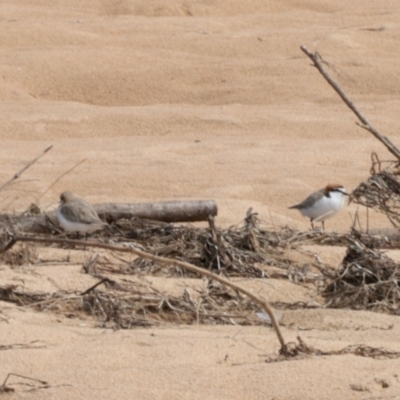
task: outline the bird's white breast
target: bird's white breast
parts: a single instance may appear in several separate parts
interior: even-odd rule
[[[331,217],[337,213],[343,208],[344,204],[344,197],[343,193],[337,192],[330,192],[330,197],[324,196],[319,199],[311,206],[307,208],[301,210],[302,215],[306,216],[316,222],[325,220]]]
[[[80,232],[84,233],[92,231],[97,229],[103,225],[101,224],[89,224],[77,222],[74,222],[70,221],[64,216],[59,207],[57,210],[57,218],[59,223],[64,230],[68,232]]]

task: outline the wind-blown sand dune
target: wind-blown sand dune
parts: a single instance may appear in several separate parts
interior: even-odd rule
[[[49,145],[55,147],[20,178],[21,182],[0,194],[1,209],[23,211],[63,173],[85,158],[84,163],[56,183],[39,202],[43,210],[55,209],[61,192],[69,189],[92,202],[135,202],[178,199],[215,199],[219,207],[218,226],[237,224],[251,206],[264,221],[308,230],[310,222],[289,207],[330,181],[342,183],[349,192],[369,176],[370,152],[377,151],[381,159],[393,158],[369,133],[355,125],[356,118],[331,89],[299,48],[302,44],[320,53],[329,64],[329,70],[371,122],[400,146],[400,64],[399,60],[400,10],[397,1],[291,0],[287,1],[113,0],[64,1],[6,0],[0,4],[0,38],[0,182],[4,182]],[[40,313],[0,302],[0,345],[36,342],[44,348],[0,351],[0,383],[10,371],[50,382],[52,388],[29,393],[18,391],[12,398],[53,399],[339,399],[400,398],[399,360],[375,360],[352,355],[323,357],[269,364],[264,359],[280,350],[274,331],[267,327],[216,326],[170,326],[114,332],[97,328],[91,319],[78,320],[48,313]],[[400,351],[398,317],[368,312],[323,309],[284,312],[282,322],[285,339],[292,342],[299,334],[308,344],[328,351],[357,343]],[[52,291],[88,288],[95,280],[81,273],[82,262],[90,257],[91,250],[79,256],[70,251],[71,263],[66,265],[26,266],[15,268],[0,264],[0,284],[18,284],[29,289]],[[316,294],[285,280],[266,280],[257,291],[267,299],[306,301]],[[326,224],[327,230],[348,231],[356,205],[351,205]],[[332,265],[339,265],[345,250],[338,248],[322,248],[321,258]],[[182,292],[185,283],[157,280],[160,289]],[[390,225],[383,216],[370,213],[370,227],[384,227]],[[38,248],[39,256],[45,261],[67,256],[61,251],[54,254]],[[360,220],[365,224],[365,211],[360,209]]]

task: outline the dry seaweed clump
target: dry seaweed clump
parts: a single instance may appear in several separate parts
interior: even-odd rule
[[[385,254],[378,250],[367,247],[359,238],[353,237],[352,241],[348,248],[346,255],[342,263],[342,268],[333,274],[330,270],[327,283],[323,289],[322,294],[327,300],[327,307],[334,308],[341,308],[362,309],[385,312],[396,315],[400,314],[400,264],[395,262]]]
[[[128,244],[139,249],[144,249],[151,254],[187,262],[199,267],[230,277],[247,277],[258,278],[271,277],[271,272],[264,266],[280,268],[285,271],[287,276],[292,279],[316,260],[302,261],[303,257],[296,250],[289,256],[288,247],[295,249],[297,244],[303,239],[297,237],[297,233],[287,229],[277,232],[272,232],[258,219],[257,214],[250,209],[242,223],[227,229],[218,228],[213,219],[209,219],[209,227],[197,227],[190,225],[169,224],[139,219],[118,221],[111,230],[102,234],[112,235],[113,240],[117,243]],[[163,274],[164,269],[152,260],[144,259],[139,257],[118,273],[133,274],[139,272],[149,274]],[[174,268],[168,274],[193,277],[195,274]],[[296,236],[291,244],[288,239]]]
[[[38,292],[28,292],[16,285],[0,286],[0,300],[31,307],[38,311],[48,311],[65,315],[70,318],[83,318],[87,316],[94,317],[100,326],[115,329],[130,329],[136,327],[154,326],[167,323],[188,324],[198,323],[205,324],[221,324],[260,325],[264,322],[256,316],[256,312],[259,308],[254,302],[237,292],[227,288],[217,282],[211,281],[204,287],[200,288],[184,289],[182,296],[171,296],[156,289],[150,284],[125,281],[117,282],[108,278],[103,278],[100,282],[82,293],[74,291],[52,293]]]
[[[367,181],[363,182],[352,192],[351,199],[354,202],[376,210],[385,214],[392,224],[396,227],[400,227],[400,171],[397,164],[393,167],[388,167],[381,171],[381,163],[374,152],[372,155],[372,160],[371,175]],[[378,167],[378,173],[376,170]]]
[[[195,294],[186,288],[181,296],[173,296],[162,293],[149,286],[136,284],[136,288],[116,285],[113,290],[102,291],[96,290],[84,295],[82,301],[83,310],[88,314],[95,316],[101,320],[104,327],[109,327],[127,329],[137,326],[151,326],[163,323],[194,324],[230,324],[249,325],[258,324],[262,322],[256,318],[254,313],[257,307],[249,300],[215,282],[209,282],[206,288],[199,293]],[[121,290],[127,292],[121,296]]]
[[[37,250],[35,246],[29,243],[19,243],[8,251],[0,255],[0,264],[6,264],[12,266],[10,267],[20,266],[28,264],[32,264],[38,260],[38,255]]]
[[[27,242],[22,242],[17,244],[11,249],[0,254],[0,264],[6,264],[12,267],[35,263],[39,258],[36,246],[34,244]],[[3,248],[9,240],[9,233],[7,229],[3,227],[0,227],[0,248]],[[1,221],[1,215],[0,218]]]
[[[9,265],[13,267],[25,265],[34,263],[38,260],[38,256],[37,252],[36,247],[31,245],[27,243],[23,243],[18,246],[10,251],[0,255],[0,263],[4,263]]]

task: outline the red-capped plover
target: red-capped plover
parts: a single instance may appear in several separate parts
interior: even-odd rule
[[[60,197],[61,202],[57,210],[57,218],[59,223],[64,230],[68,232],[87,233],[100,229],[109,225],[101,220],[91,204],[90,204],[83,199],[76,197],[71,191],[66,191],[61,194]]]
[[[326,187],[313,193],[302,202],[296,205],[289,207],[291,209],[298,209],[302,215],[310,218],[312,229],[314,229],[313,221],[322,223],[322,228],[324,231],[324,221],[338,213],[344,207],[344,196],[347,195],[345,188],[339,184],[328,184]]]

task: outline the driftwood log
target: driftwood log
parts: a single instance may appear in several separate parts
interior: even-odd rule
[[[206,221],[209,216],[216,216],[218,212],[216,203],[212,200],[191,200],[189,201],[173,201],[149,203],[137,203],[130,204],[106,203],[93,205],[95,209],[101,218],[109,223],[115,222],[121,219],[128,219],[137,218],[154,220],[164,222],[187,222]],[[51,233],[53,227],[59,227],[55,211],[33,215],[0,215],[0,226],[15,231],[30,233]]]
[[[207,221],[209,216],[216,216],[218,211],[215,201],[211,200],[191,200],[189,201],[173,201],[149,203],[120,204],[114,203],[109,203],[94,205],[94,207],[101,219],[105,220],[110,223],[122,219],[129,219],[133,217],[155,220],[165,222],[184,222]]]

